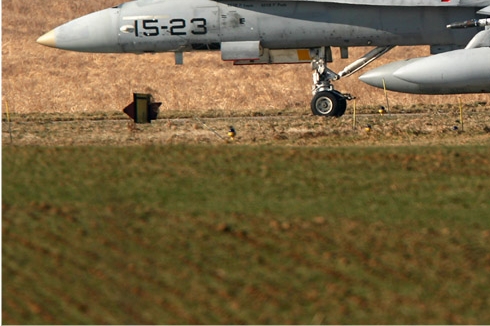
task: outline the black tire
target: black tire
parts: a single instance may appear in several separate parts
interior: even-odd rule
[[[345,112],[347,107],[347,102],[346,98],[339,93],[334,92],[330,91],[324,91],[316,93],[311,102],[311,109],[313,114],[318,116],[333,117],[338,117],[342,116]]]
[[[339,105],[338,104],[338,109],[335,116],[337,117],[341,117],[345,112],[347,108],[347,100],[343,97],[338,97],[338,101]]]
[[[329,91],[324,91],[316,93],[311,102],[311,109],[313,114],[319,116],[331,117],[332,116],[337,116],[336,112],[337,113],[339,105],[338,101],[338,97]]]

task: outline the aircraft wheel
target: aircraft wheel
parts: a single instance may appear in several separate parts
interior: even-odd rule
[[[327,117],[328,116],[337,116],[336,112],[339,110],[339,102],[337,97],[332,92],[326,91],[316,93],[311,102],[311,110],[314,115],[323,116]]]
[[[347,101],[346,99],[342,97],[343,98],[338,98],[339,106],[338,111],[337,109],[337,114],[334,116],[338,117],[342,116],[345,112],[347,108]]]

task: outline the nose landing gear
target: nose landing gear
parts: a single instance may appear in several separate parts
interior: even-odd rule
[[[345,113],[347,106],[347,101],[355,98],[349,94],[343,94],[334,89],[332,82],[342,77],[350,76],[381,56],[391,50],[395,46],[384,46],[375,48],[356,61],[346,67],[338,74],[327,68],[327,61],[331,63],[331,52],[329,47],[324,47],[312,49],[312,59],[311,64],[313,72],[313,86],[312,88],[313,98],[311,102],[311,110],[314,115],[329,117],[340,117]]]
[[[327,68],[326,62],[327,60],[327,53],[324,48],[320,48],[315,57],[311,62],[313,73],[313,86],[312,88],[313,98],[311,102],[311,109],[313,114],[318,116],[333,117],[340,117],[345,113],[347,105],[347,100],[353,99],[350,94],[343,94],[335,90],[331,82],[340,78],[340,76],[331,70]]]

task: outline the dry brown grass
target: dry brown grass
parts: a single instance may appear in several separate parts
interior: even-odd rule
[[[235,67],[230,63],[220,61],[220,53],[189,53],[185,55],[185,66],[175,66],[172,54],[143,55],[99,54],[88,54],[68,52],[44,47],[34,42],[39,36],[62,23],[87,13],[115,5],[118,1],[99,0],[53,1],[32,0],[28,2],[20,0],[4,0],[2,4],[2,30],[3,34],[2,53],[2,95],[3,109],[7,101],[11,112],[20,114],[35,112],[40,113],[63,112],[69,113],[106,112],[120,111],[131,100],[133,92],[151,92],[158,101],[163,101],[162,111],[184,111],[199,114],[218,110],[224,115],[233,115],[236,111],[251,112],[271,109],[276,110],[292,109],[301,112],[309,112],[311,81],[311,71],[309,65],[288,65]],[[337,88],[342,91],[349,92],[356,96],[358,106],[380,105],[385,101],[383,91],[368,86],[359,81],[356,75],[337,82]],[[391,105],[405,107],[415,105],[423,107],[429,104],[456,104],[459,96],[425,96],[389,93]],[[428,48],[412,47],[408,48],[397,48],[370,67],[396,60],[428,54]],[[330,67],[339,72],[347,63],[364,53],[368,49],[351,49],[351,59],[340,60],[338,51],[334,51],[335,62]],[[462,103],[489,102],[489,94],[461,95]]]

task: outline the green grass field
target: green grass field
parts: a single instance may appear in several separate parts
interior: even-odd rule
[[[313,324],[326,323],[349,324],[490,324],[490,153],[487,146],[367,147],[306,148],[286,146],[245,146],[229,145],[185,145],[124,147],[18,147],[3,147],[3,294],[3,324],[219,324],[238,323],[273,324]]]

